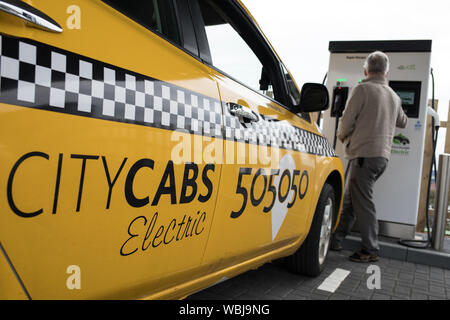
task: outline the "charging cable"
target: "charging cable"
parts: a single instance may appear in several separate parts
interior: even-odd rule
[[[430,193],[431,186],[431,182],[433,171],[435,178],[437,173],[436,164],[436,150],[438,135],[440,124],[439,116],[435,109],[434,102],[434,79],[433,70],[431,67],[432,87],[432,94],[431,109],[429,106],[426,113],[432,116],[432,124],[431,128],[432,132],[432,149],[433,147],[432,160],[429,172],[429,178],[427,188],[427,192],[425,208],[425,212],[427,233],[427,240],[405,239],[400,239],[398,242],[403,245],[413,248],[421,249],[425,249],[431,246],[432,242],[432,237],[430,225],[430,221],[428,209]]]

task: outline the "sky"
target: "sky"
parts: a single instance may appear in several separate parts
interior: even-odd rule
[[[431,64],[435,79],[435,99],[439,99],[439,114],[442,121],[446,121],[450,101],[450,0],[429,0],[425,1],[411,0],[350,0],[342,1],[320,0],[313,1],[297,0],[241,0],[250,11],[300,87],[306,82],[322,82],[328,69],[329,55],[328,46],[330,41],[353,40],[409,40],[432,39],[432,53]],[[441,130],[437,153],[443,153],[445,130]],[[429,96],[431,99],[431,85]]]

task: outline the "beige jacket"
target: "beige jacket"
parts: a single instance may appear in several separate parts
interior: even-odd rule
[[[372,77],[364,80],[354,88],[350,94],[344,113],[340,121],[338,131],[338,138],[345,144],[345,158],[349,159],[353,159],[361,157],[383,157],[389,160],[390,156],[395,127],[405,128],[407,123],[407,117],[404,112],[401,105],[401,100],[397,94],[389,87],[384,77]]]

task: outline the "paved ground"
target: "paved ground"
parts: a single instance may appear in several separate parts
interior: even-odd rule
[[[269,263],[256,270],[251,271],[192,295],[187,299],[196,300],[206,299],[211,300],[227,299],[240,300],[321,300],[332,299],[345,300],[349,299],[390,300],[407,300],[450,299],[450,270],[443,269],[385,258],[381,258],[378,262],[373,264],[379,266],[381,273],[381,289],[368,289],[367,282],[372,274],[367,273],[367,268],[370,264],[355,263],[348,260],[350,251],[330,252],[325,270],[318,278],[310,278],[293,274],[288,271],[279,263]],[[328,276],[334,272],[337,267],[351,272],[340,285],[338,289],[333,293],[317,289]]]

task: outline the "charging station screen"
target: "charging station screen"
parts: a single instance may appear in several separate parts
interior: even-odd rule
[[[389,81],[389,85],[396,93],[400,97],[402,104],[403,109],[408,117],[409,118],[419,118],[420,102],[421,81]]]
[[[415,101],[415,92],[413,91],[396,91],[397,94],[401,99],[403,105],[414,105]]]

